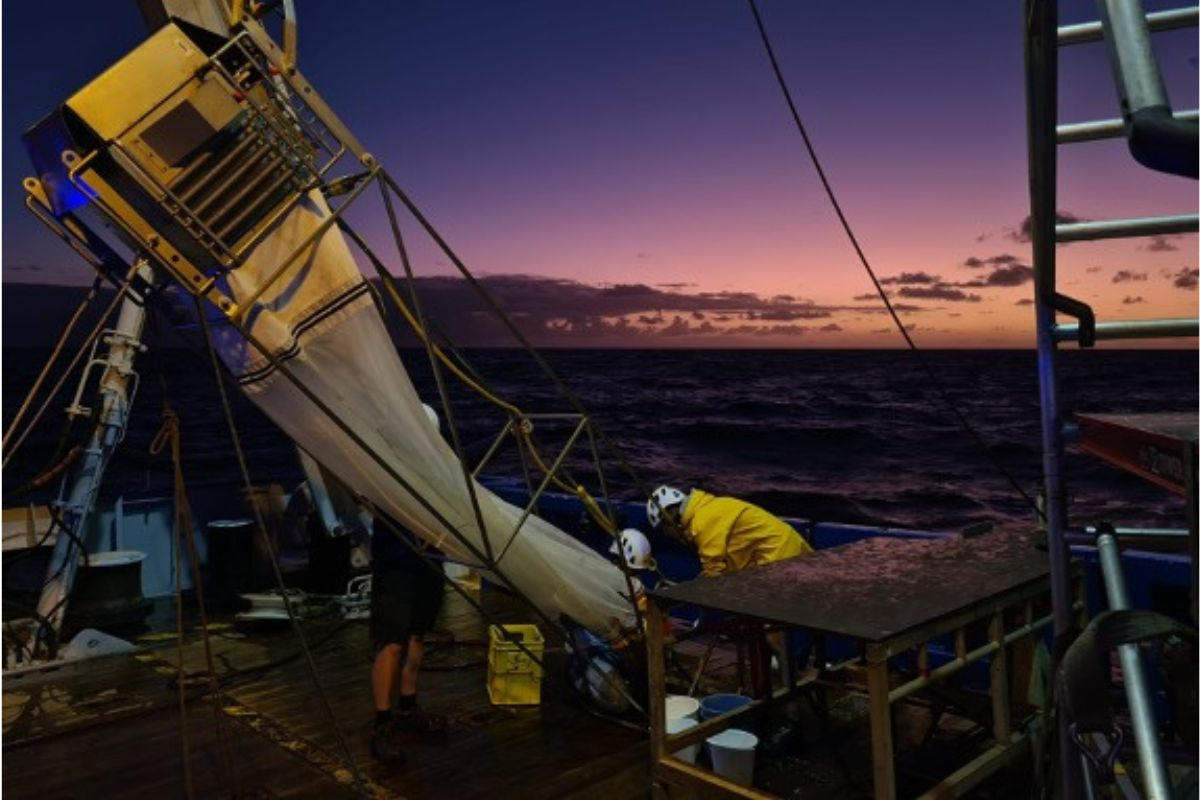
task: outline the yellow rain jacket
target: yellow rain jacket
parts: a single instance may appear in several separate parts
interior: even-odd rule
[[[715,496],[694,488],[685,504],[681,522],[686,533],[696,547],[701,563],[703,575],[712,576],[740,570],[749,566],[769,563],[808,553],[813,549],[796,530],[782,520],[754,505],[734,498]]]

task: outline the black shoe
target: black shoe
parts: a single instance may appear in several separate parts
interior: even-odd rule
[[[804,744],[801,732],[797,725],[789,721],[781,723],[761,738],[760,746],[764,754],[776,758],[792,755],[800,755],[804,750]]]
[[[371,738],[370,748],[372,755],[379,761],[386,764],[399,765],[404,763],[406,759],[400,743],[398,733],[391,724],[377,724]]]
[[[417,707],[406,710],[397,710],[393,711],[392,725],[396,730],[414,734],[443,736],[446,734],[447,722],[443,715],[427,713]]]

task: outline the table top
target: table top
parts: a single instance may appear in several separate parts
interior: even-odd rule
[[[755,619],[878,642],[896,636],[937,619],[987,602],[990,598],[1049,578],[1048,554],[1034,547],[1032,532],[996,531],[972,537],[921,540],[875,537],[722,576],[697,579],[649,593],[657,600],[711,608]]]

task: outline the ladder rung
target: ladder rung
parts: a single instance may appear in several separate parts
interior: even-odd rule
[[[1067,223],[1055,225],[1056,241],[1060,243],[1113,238],[1137,237],[1196,232],[1200,227],[1200,217],[1196,214]]]
[[[1101,322],[1095,324],[1095,336],[1097,340],[1170,338],[1200,336],[1200,318],[1171,318],[1169,319],[1156,319]],[[1075,323],[1055,325],[1054,335],[1055,341],[1077,341],[1079,333],[1079,325]]]
[[[1059,125],[1056,129],[1057,140],[1059,144],[1064,144],[1120,137],[1125,135],[1124,120],[1114,119],[1065,124]],[[1200,120],[1200,110],[1189,110],[1175,113],[1175,118],[1179,120],[1192,121]]]
[[[1200,21],[1200,7],[1190,7],[1150,13],[1146,15],[1147,26],[1152,31],[1162,31],[1197,25]],[[1063,46],[1103,40],[1103,29],[1101,21],[1094,21],[1086,23],[1058,27],[1058,45]]]

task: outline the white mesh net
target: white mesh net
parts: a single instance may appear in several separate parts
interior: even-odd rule
[[[387,465],[380,464],[233,329],[223,327],[215,337],[218,352],[252,401],[287,434],[352,489],[453,560],[476,565],[479,561],[429,509],[433,509],[481,554],[486,550],[458,458],[427,416],[341,234],[331,228],[268,287],[247,323],[251,336],[285,364],[288,371],[345,423]],[[519,591],[552,620],[564,614],[605,638],[614,638],[634,623],[623,573],[594,551],[542,519],[530,515],[517,532],[521,510],[474,483],[483,525],[495,555],[508,550],[490,577]],[[245,301],[331,213],[319,193],[313,192],[277,227],[229,277],[229,291],[239,303]],[[388,469],[414,489],[410,494]]]

